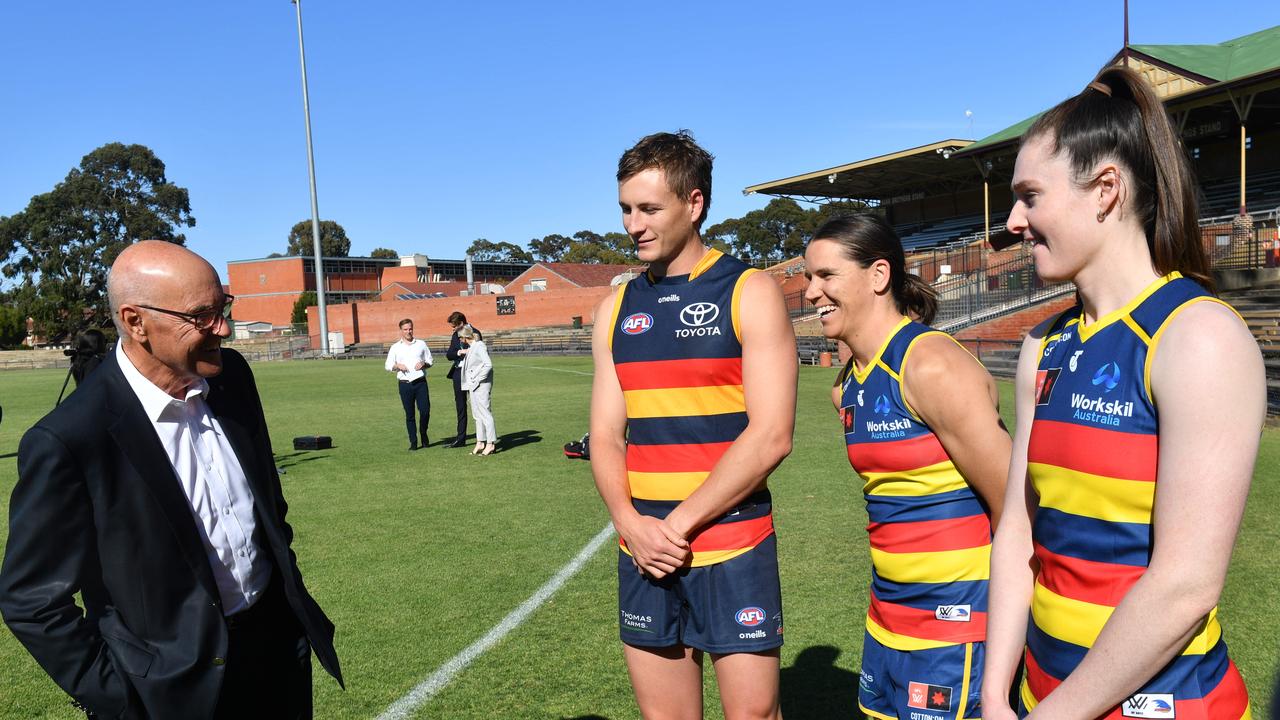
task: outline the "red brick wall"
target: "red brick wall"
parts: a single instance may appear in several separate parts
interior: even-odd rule
[[[411,265],[409,266],[403,266],[387,267],[382,270],[382,286],[384,287],[395,282],[418,282],[418,268]]]
[[[1068,295],[962,330],[954,336],[958,339],[1009,340],[1022,340],[1028,331],[1050,316],[1063,311],[1075,304],[1075,294]]]
[[[306,277],[303,271],[303,258],[294,257],[246,262],[227,263],[227,280],[230,293],[236,297],[232,316],[238,321],[268,322],[278,327],[289,324],[294,303],[305,288],[314,288],[314,276]]]
[[[582,316],[584,324],[592,324],[595,306],[613,289],[608,287],[593,287],[530,293],[514,293],[517,314],[498,316],[495,295],[402,301],[393,300],[374,303],[360,303],[328,306],[328,328],[330,332],[344,332],[344,343],[362,342],[367,343],[391,342],[398,338],[398,322],[406,317],[414,320],[417,334],[422,337],[448,333],[447,316],[456,310],[465,314],[470,322],[485,331],[547,326],[570,325],[574,316]],[[318,341],[319,329],[315,306],[307,309],[309,334]]]
[[[233,306],[233,318],[237,321],[262,322],[268,322],[275,326],[289,325],[291,319],[293,307],[301,293],[278,294],[261,296],[241,296],[236,294],[233,289],[232,294],[237,296]]]
[[[227,281],[230,286],[230,292],[238,297],[253,294],[279,292],[299,292],[303,289],[314,289],[314,276],[304,276],[302,258],[294,257],[246,262],[228,263],[227,270]]]

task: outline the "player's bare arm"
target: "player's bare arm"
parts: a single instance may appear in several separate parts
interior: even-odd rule
[[[723,455],[701,486],[671,512],[667,519],[670,526],[684,537],[723,514],[764,485],[769,474],[791,451],[794,426],[798,366],[794,334],[778,283],[765,273],[754,273],[743,283],[740,317],[744,397],[748,422],[747,427]]]
[[[591,465],[597,488],[609,512],[615,528],[625,542],[638,568],[653,577],[660,578],[684,565],[690,558],[689,543],[664,520],[639,514],[633,507],[626,469],[626,433],[627,421],[625,400],[613,363],[610,339],[616,292],[604,299],[596,309],[592,338],[594,369],[589,433],[591,437]]]
[[[930,335],[919,339],[909,354],[903,369],[903,394],[907,403],[935,433],[956,467],[978,494],[990,512],[993,528],[999,522],[1008,477],[1011,439],[998,413],[999,393],[990,375],[976,359],[949,337]]]
[[[1115,706],[1180,653],[1198,633],[1221,593],[1253,473],[1265,410],[1265,372],[1257,345],[1239,319],[1227,307],[1203,301],[1188,308],[1171,320],[1151,362],[1151,386],[1160,426],[1157,476],[1152,525],[1154,533],[1150,565],[1116,608],[1086,656],[1066,680],[1035,708],[1031,716],[1049,718],[1094,717]]]
[[[1023,654],[1027,625],[1027,612],[1030,605],[1037,568],[1033,554],[1032,523],[1039,502],[1027,474],[1027,454],[1035,406],[1035,387],[1041,340],[1051,319],[1031,332],[1022,344],[1015,380],[1015,398],[1016,422],[1009,463],[1004,508],[993,539],[988,604],[988,627],[982,693],[982,707],[986,718],[1012,720],[1017,717],[1009,705],[1009,692]]]

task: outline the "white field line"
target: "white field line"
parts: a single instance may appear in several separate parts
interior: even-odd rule
[[[378,716],[378,720],[405,720],[447,685],[465,668],[521,624],[536,610],[559,590],[570,578],[581,570],[590,558],[613,536],[614,531],[611,523],[603,529],[569,562],[531,596],[479,639],[449,660]]]
[[[558,368],[511,363],[503,363],[503,367],[516,367],[551,371],[574,374],[589,376],[593,376],[593,372],[589,372]]]

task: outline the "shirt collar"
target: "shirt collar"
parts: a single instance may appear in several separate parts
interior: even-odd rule
[[[148,418],[153,422],[158,422],[164,419],[165,412],[172,407],[183,407],[195,397],[207,395],[209,386],[205,378],[199,378],[197,383],[188,389],[184,399],[176,399],[169,395],[144,376],[139,371],[124,351],[122,342],[118,342],[116,350],[118,364],[126,380],[141,403]]]

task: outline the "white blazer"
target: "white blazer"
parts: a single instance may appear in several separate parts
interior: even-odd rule
[[[473,340],[463,358],[462,371],[461,389],[467,391],[473,390],[479,385],[485,382],[491,382],[492,363],[485,344],[482,340]]]

